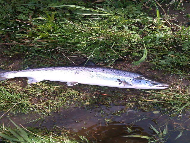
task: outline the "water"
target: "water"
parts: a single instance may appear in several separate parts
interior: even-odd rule
[[[145,112],[136,110],[126,109],[125,106],[113,106],[108,107],[104,106],[100,106],[96,108],[86,109],[87,108],[72,107],[65,109],[63,108],[56,112],[53,112],[48,116],[42,118],[41,116],[35,113],[27,114],[8,115],[4,116],[0,121],[1,124],[5,124],[5,126],[13,126],[9,121],[8,117],[13,120],[17,124],[21,124],[25,127],[35,127],[44,129],[51,130],[55,128],[64,129],[70,131],[70,136],[71,136],[79,140],[79,136],[85,136],[90,142],[107,143],[118,143],[122,143],[126,142],[133,143],[147,143],[149,140],[141,138],[126,137],[124,136],[131,135],[139,135],[148,137],[161,138],[151,129],[151,125],[161,134],[166,127],[168,128],[168,132],[166,136],[162,136],[166,141],[166,143],[180,143],[178,142],[189,143],[190,141],[190,112],[187,112],[175,117],[171,117],[167,114],[162,114],[157,111]],[[175,140],[175,138],[179,135],[182,130],[182,136]]]

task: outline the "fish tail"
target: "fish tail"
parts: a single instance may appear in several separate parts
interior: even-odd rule
[[[2,81],[7,79],[9,79],[5,77],[5,73],[8,71],[2,70],[0,68],[0,81]]]

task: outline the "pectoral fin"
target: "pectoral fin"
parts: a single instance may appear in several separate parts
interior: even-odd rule
[[[0,82],[2,80],[6,80],[8,78],[4,77],[4,73],[7,71],[1,69],[0,67]]]
[[[73,86],[78,84],[78,82],[67,82],[67,86]]]
[[[41,81],[34,79],[36,78],[32,78],[28,77],[28,84],[32,84],[42,81],[40,80]]]
[[[122,84],[125,86],[132,86],[132,85],[124,80],[123,81],[120,79],[116,79],[119,81],[119,85]]]

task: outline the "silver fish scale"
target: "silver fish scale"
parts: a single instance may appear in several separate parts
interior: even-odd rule
[[[88,72],[96,74],[110,75],[110,77],[117,76],[134,78],[142,76],[139,74],[133,73],[121,70],[114,69],[110,68],[106,68],[90,67],[52,67],[50,68],[46,68],[32,69],[17,71],[10,71],[13,73],[20,72],[24,73],[22,72],[38,72],[36,71],[41,72],[39,71],[44,72],[59,71],[63,71],[67,72],[67,71],[71,72],[74,71],[77,73],[75,74],[82,72]]]
[[[45,80],[56,81],[71,82],[77,80],[84,83],[83,79],[84,80],[87,80],[84,82],[88,83],[87,79],[88,80],[92,80],[90,81],[96,80],[96,83],[99,78],[100,82],[102,80],[117,81],[118,79],[120,80],[124,80],[128,82],[130,82],[133,78],[140,77],[141,75],[124,71],[115,69],[108,68],[88,67],[52,67],[50,68],[44,68],[32,69],[17,71],[6,72],[5,75],[7,78],[22,77],[28,77],[32,80],[29,81],[36,81],[37,82]]]
[[[28,82],[29,84],[39,82],[45,80],[56,81],[67,82],[67,85],[72,86],[78,83],[84,84],[95,85],[112,87],[125,88],[149,89],[163,89],[168,88],[168,84],[163,84],[149,80],[143,77],[139,74],[129,72],[121,70],[109,68],[93,67],[49,67],[51,68],[46,68],[30,69],[26,70],[14,71],[0,73],[0,80],[4,80],[17,77],[26,77],[28,78]]]

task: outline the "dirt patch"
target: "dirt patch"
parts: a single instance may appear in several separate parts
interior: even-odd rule
[[[168,4],[159,4],[158,2],[158,7],[161,17],[165,19],[167,24],[169,24],[169,26],[173,26],[171,25],[175,24],[187,26],[189,26],[190,19],[189,14],[190,16],[190,4],[187,0],[186,2],[180,3],[182,4],[181,9],[177,9],[175,5],[170,4],[166,3]],[[152,17],[156,17],[156,8],[152,9],[149,13]],[[145,10],[149,9],[150,8],[145,5]]]

